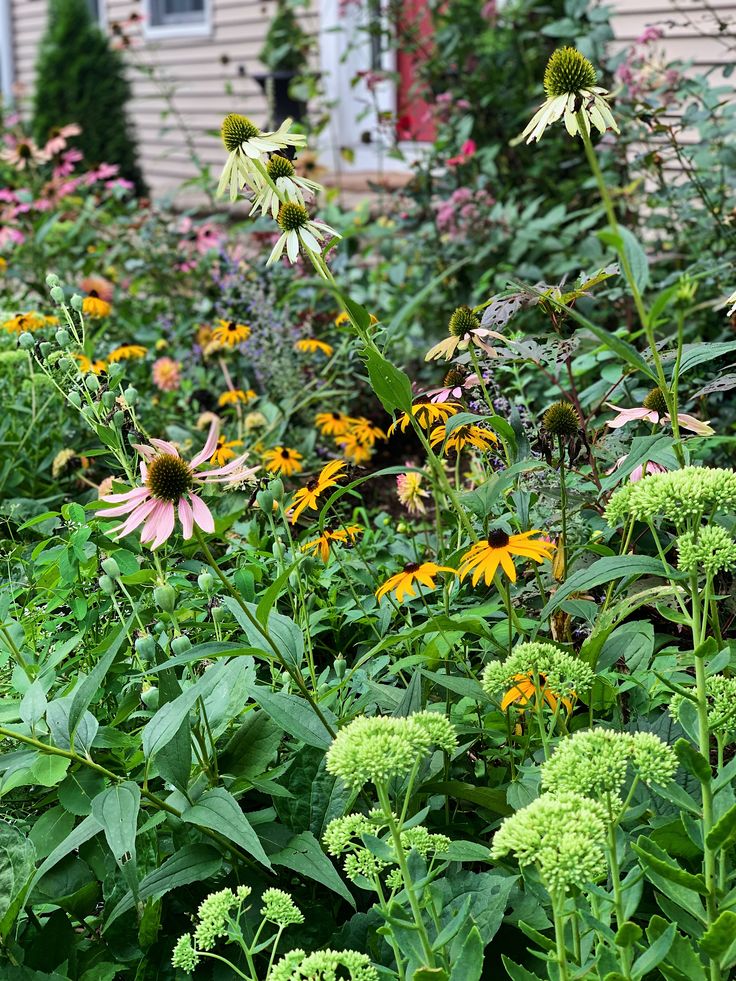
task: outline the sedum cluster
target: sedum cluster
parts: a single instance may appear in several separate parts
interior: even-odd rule
[[[342,979],[353,981],[379,981],[379,977],[369,958],[364,954],[351,950],[335,951],[329,949],[308,954],[301,949],[295,949],[286,954],[274,967],[269,976],[269,981],[336,981]]]
[[[369,816],[356,813],[332,820],[324,833],[323,841],[328,852],[335,857],[345,854],[344,869],[346,876],[354,882],[360,879],[374,880],[392,864],[397,862],[393,843],[388,837],[382,842],[394,857],[392,862],[374,855],[363,843],[363,834],[378,836],[387,826],[383,812],[375,809]],[[425,860],[432,854],[438,854],[448,851],[451,839],[443,835],[430,833],[424,826],[417,826],[400,831],[401,844],[406,853],[414,849]],[[386,881],[393,887],[394,880]]]
[[[384,784],[393,778],[406,776],[419,761],[435,747],[450,753],[456,747],[457,741],[453,725],[442,715],[426,711],[404,718],[386,717],[359,717],[338,733],[327,754],[326,765],[328,772],[339,777],[349,786],[358,788],[367,783]]]
[[[571,792],[589,798],[597,799],[609,797],[620,799],[630,766],[637,777],[644,783],[656,782],[661,785],[669,783],[677,768],[677,759],[672,749],[652,732],[627,733],[601,728],[579,732],[561,742],[550,759],[542,765],[542,784],[552,794]]]
[[[712,524],[697,529],[697,531],[687,531],[678,537],[676,542],[678,553],[678,568],[682,571],[690,573],[701,573],[711,578],[720,572],[736,568],[736,543],[724,527]]]
[[[517,645],[509,656],[503,661],[492,662],[485,668],[482,678],[483,689],[490,695],[495,696],[503,695],[512,685],[519,675],[545,675],[546,685],[559,696],[572,695],[587,689],[592,685],[594,678],[593,671],[586,663],[560,650],[552,644],[540,642],[526,642]]]
[[[727,677],[721,674],[715,674],[706,679],[705,686],[708,705],[708,721],[710,730],[719,738],[729,743],[736,740],[736,677]],[[686,700],[684,696],[675,693],[670,700],[669,711],[673,718],[678,719],[682,704]]]
[[[200,951],[211,951],[218,938],[226,937],[232,910],[241,906],[251,893],[250,887],[240,885],[236,890],[224,889],[208,895],[199,906],[194,936],[186,934],[179,938],[172,955],[172,965],[190,973],[195,969],[200,960]]]
[[[267,921],[273,923],[282,928],[292,925],[304,923],[304,916],[295,904],[291,896],[285,891],[275,888],[269,888],[262,894],[262,906],[260,910],[261,916]]]
[[[678,528],[699,523],[703,517],[710,517],[716,513],[736,510],[736,472],[727,469],[688,466],[678,470],[650,475],[646,479],[633,483],[628,483],[613,494],[606,509],[605,516],[612,527],[629,518],[648,522],[660,517],[668,519]]]
[[[522,809],[505,819],[492,841],[491,854],[494,859],[513,853],[520,866],[536,865],[546,888],[554,896],[563,895],[585,884],[600,879],[606,872],[604,845],[606,836],[606,816],[603,807],[591,799],[572,793],[557,796],[544,794]]]

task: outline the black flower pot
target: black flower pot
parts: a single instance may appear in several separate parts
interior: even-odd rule
[[[299,73],[288,70],[260,73],[252,76],[261,87],[267,99],[269,110],[269,125],[275,130],[287,118],[292,118],[296,121],[302,121],[306,114],[307,107],[305,102],[293,99],[289,93],[289,89],[292,81]]]

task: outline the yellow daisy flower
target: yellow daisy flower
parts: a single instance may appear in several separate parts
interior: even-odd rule
[[[327,343],[314,338],[304,338],[297,341],[294,346],[296,350],[305,353],[311,353],[322,352],[326,357],[330,357],[334,352],[334,348]]]
[[[531,700],[535,699],[537,688],[535,684],[533,672],[528,672],[514,675],[512,679],[515,684],[506,692],[501,702],[501,710],[505,711],[514,703],[523,713]],[[554,712],[557,708],[558,702],[560,700],[567,710],[568,714],[572,712],[572,702],[566,697],[561,698],[547,686],[545,673],[539,672],[539,691],[542,697],[549,705]]]
[[[363,442],[351,431],[342,436],[335,439],[337,443],[346,458],[352,463],[358,465],[369,461],[373,455],[373,451],[371,447]]]
[[[266,451],[263,455],[266,470],[273,473],[281,473],[285,476],[290,476],[303,470],[303,465],[300,461],[304,458],[297,450],[285,447],[278,446],[273,449]]]
[[[33,332],[42,328],[58,324],[58,318],[54,317],[46,316],[35,311],[31,311],[27,313],[19,313],[3,323],[3,328],[7,331],[13,333]]]
[[[408,563],[402,571],[392,576],[380,586],[375,595],[379,601],[388,593],[393,592],[397,601],[401,603],[405,597],[414,597],[416,593],[416,587],[421,584],[429,589],[437,588],[433,578],[440,572],[446,572],[457,575],[457,571],[449,567],[440,566],[432,562]]]
[[[517,577],[512,555],[525,559],[531,559],[539,563],[552,558],[553,545],[547,541],[539,540],[532,541],[530,537],[541,533],[538,529],[510,536],[500,528],[489,532],[488,538],[473,545],[462,557],[459,573],[462,580],[472,572],[472,586],[476,585],[483,576],[486,585],[490,585],[499,565],[511,581],[515,582]]]
[[[351,418],[348,433],[361,443],[367,446],[373,447],[377,439],[385,440],[388,437],[384,431],[370,420],[364,417]]]
[[[105,372],[108,364],[103,360],[92,360],[85,355],[77,353],[73,355],[78,362],[80,371],[83,373],[93,372],[94,374],[99,375]]]
[[[218,437],[216,448],[214,452],[210,458],[209,462],[217,466],[222,466],[228,461],[236,457],[233,447],[241,447],[243,444],[241,440],[227,441],[224,435]]]
[[[458,425],[447,437],[446,430],[446,425],[439,426],[433,430],[430,436],[430,445],[433,447],[444,444],[444,450],[447,455],[453,451],[458,453],[468,445],[484,451],[489,449],[498,442],[497,436],[489,430],[475,424],[470,423],[463,425]]]
[[[344,471],[348,464],[343,460],[333,460],[328,463],[317,476],[310,479],[305,486],[296,492],[292,501],[293,512],[291,518],[292,524],[296,522],[300,514],[307,508],[318,510],[318,500],[325,490],[338,485],[339,479],[344,476]]]
[[[214,329],[212,333],[212,340],[223,346],[234,347],[247,340],[251,333],[251,329],[249,326],[232,321],[227,321],[223,319],[218,319],[218,325]]]
[[[123,360],[143,358],[147,352],[147,348],[141,345],[129,344],[131,345],[123,345],[116,348],[108,355],[107,361],[113,363]]]
[[[96,291],[92,290],[87,297],[84,298],[82,304],[82,312],[87,316],[96,319],[108,316],[111,310],[111,304],[100,297]]]
[[[348,432],[354,420],[349,416],[340,412],[322,412],[315,415],[315,423],[322,435],[341,436]]]
[[[364,530],[360,525],[350,525],[343,528],[325,528],[318,538],[303,544],[300,549],[305,552],[312,552],[319,555],[323,563],[328,563],[332,544],[354,544],[358,534]]]
[[[334,320],[334,325],[340,327],[350,323],[350,317],[346,311],[342,311]],[[370,313],[370,324],[372,326],[378,323],[378,318],[374,315]]]
[[[224,407],[230,405],[236,405],[240,403],[247,403],[253,400],[257,397],[255,392],[251,389],[246,391],[238,389],[232,389],[221,394],[218,399],[218,407]]]
[[[410,413],[405,412],[392,424],[388,431],[389,437],[398,427],[404,433],[411,423],[412,416],[424,430],[428,429],[436,422],[445,422],[450,417],[458,412],[462,407],[459,403],[451,401],[437,403],[433,403],[428,400],[422,400],[415,403],[411,408]]]

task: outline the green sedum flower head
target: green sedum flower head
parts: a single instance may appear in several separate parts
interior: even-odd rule
[[[594,675],[590,667],[579,659],[560,650],[552,644],[539,642],[525,642],[517,645],[510,656],[503,661],[492,662],[485,668],[482,678],[482,685],[486,692],[493,696],[499,696],[506,692],[513,684],[516,676],[536,673],[545,675],[547,687],[558,696],[564,696],[582,692],[590,687],[594,679]]]
[[[200,958],[193,946],[191,934],[185,934],[179,938],[172,954],[172,965],[188,973],[192,973],[199,964]]]
[[[457,741],[453,726],[442,714],[421,712],[406,718],[382,717],[359,717],[339,732],[328,751],[326,763],[328,772],[343,779],[350,787],[361,787],[366,783],[383,784],[395,777],[405,777],[417,762],[435,747],[450,752],[455,748]]]
[[[719,572],[736,568],[736,543],[723,527],[711,524],[697,529],[697,531],[688,531],[679,536],[676,542],[678,553],[678,566],[681,571],[692,572],[712,577]]]
[[[615,527],[625,517],[643,521],[652,521],[660,517],[669,520],[678,527],[685,527],[689,524],[699,524],[703,517],[709,518],[716,513],[736,510],[736,472],[725,469],[688,466],[678,470],[654,474],[634,483],[629,483],[613,494],[605,512],[608,523]]]
[[[286,954],[274,967],[270,975],[270,981],[336,981],[344,979],[351,981],[379,981],[379,975],[366,955],[352,950],[335,951],[329,949],[308,954],[301,949],[295,949]]]
[[[544,77],[544,88],[548,98],[554,98],[562,95],[591,89],[597,83],[597,73],[591,62],[576,49],[572,47],[563,47],[553,52],[546,67]]]
[[[198,923],[195,930],[194,937],[197,948],[207,951],[213,948],[218,938],[226,936],[227,932],[227,924],[231,910],[247,898],[251,891],[249,887],[239,887],[236,893],[229,889],[224,889],[209,895],[203,900],[198,909]]]
[[[706,683],[706,693],[708,704],[708,720],[711,731],[728,743],[734,742],[736,738],[736,677],[727,677],[718,673],[707,678]],[[680,694],[674,694],[671,699],[669,706],[669,711],[673,718],[678,719],[680,710],[685,699]]]
[[[606,872],[604,845],[606,835],[605,812],[600,804],[580,795],[569,793],[559,796],[545,794],[511,816],[506,818],[492,841],[491,854],[494,859],[513,853],[520,866],[536,865],[547,890],[552,894],[564,894],[587,883],[600,879]]]
[[[285,927],[294,924],[303,924],[304,916],[295,904],[291,896],[285,891],[275,888],[269,888],[262,894],[262,906],[260,912],[265,919],[281,927]]]
[[[628,733],[599,728],[579,732],[561,742],[550,759],[542,765],[542,780],[544,788],[554,794],[571,792],[598,800],[609,797],[619,800],[631,765],[634,773],[645,783],[668,784],[677,769],[677,760],[671,748],[653,733]]]

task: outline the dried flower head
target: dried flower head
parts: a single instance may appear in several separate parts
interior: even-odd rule
[[[581,426],[581,418],[572,403],[562,400],[550,406],[545,412],[542,419],[542,426],[546,433],[557,438],[567,438],[575,436],[579,433]]]

